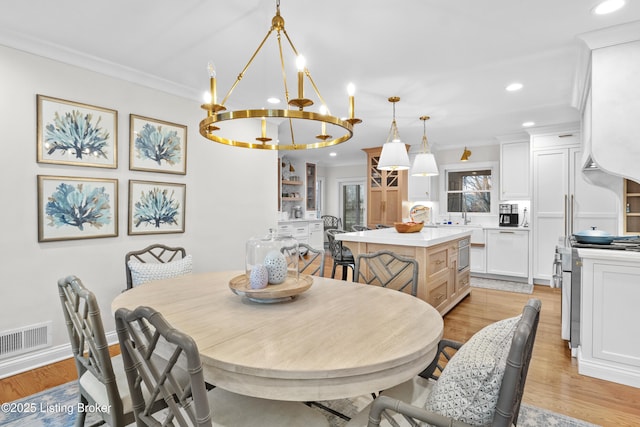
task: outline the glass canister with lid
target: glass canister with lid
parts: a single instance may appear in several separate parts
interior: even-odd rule
[[[298,243],[296,239],[289,235],[278,235],[275,230],[271,229],[266,236],[258,237],[254,237],[248,240],[246,244],[246,250],[245,273],[249,281],[251,288],[257,289],[266,287],[268,285],[278,285],[292,280],[297,282],[298,278]]]

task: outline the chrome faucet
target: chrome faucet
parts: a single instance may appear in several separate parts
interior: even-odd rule
[[[462,215],[462,217],[464,225],[468,225],[471,221],[472,220],[468,219],[466,210],[463,210]]]

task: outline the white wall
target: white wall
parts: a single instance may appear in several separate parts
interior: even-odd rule
[[[0,377],[22,369],[70,354],[56,283],[59,278],[72,274],[78,276],[96,295],[100,303],[106,331],[113,338],[114,325],[109,303],[125,286],[124,254],[156,242],[183,246],[193,255],[195,272],[244,268],[245,241],[251,236],[263,234],[276,226],[277,196],[276,152],[227,147],[210,141],[199,135],[198,124],[204,113],[197,102],[47,59],[0,46],[0,127],[2,131],[0,165],[3,201],[0,215],[3,231],[0,240],[2,283],[0,287],[0,332],[49,320],[53,321],[53,350],[21,358],[21,363],[11,359],[0,360]],[[110,169],[42,164],[36,163],[36,93],[118,110],[118,169]],[[37,243],[37,215],[36,178],[37,174],[110,178],[119,179],[119,237]],[[129,113],[187,125],[187,175],[180,175],[129,171]],[[127,236],[128,179],[186,183],[186,202],[185,233],[163,235]]]

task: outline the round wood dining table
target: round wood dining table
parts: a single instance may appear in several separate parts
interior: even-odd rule
[[[313,286],[290,301],[269,304],[256,302],[231,292],[229,281],[242,272],[228,271],[194,274],[143,284],[118,295],[112,302],[113,313],[120,307],[133,309],[139,306],[149,306],[160,312],[171,325],[193,337],[199,349],[206,381],[229,391],[261,398],[296,401],[312,401],[344,398],[377,392],[401,383],[421,372],[434,358],[443,332],[442,316],[429,304],[408,294],[385,288],[313,276]]]

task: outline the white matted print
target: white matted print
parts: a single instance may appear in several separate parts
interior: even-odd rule
[[[145,234],[180,233],[185,232],[185,214],[186,184],[129,180],[129,210],[128,235]]]
[[[81,166],[109,168],[117,168],[117,111],[110,109],[39,95],[37,95],[37,162]]]
[[[129,170],[135,170],[179,174],[186,174],[187,142],[187,126],[130,114],[130,161]]]
[[[93,238],[114,237],[118,236],[118,180],[112,179],[50,176],[38,175],[38,242]]]

